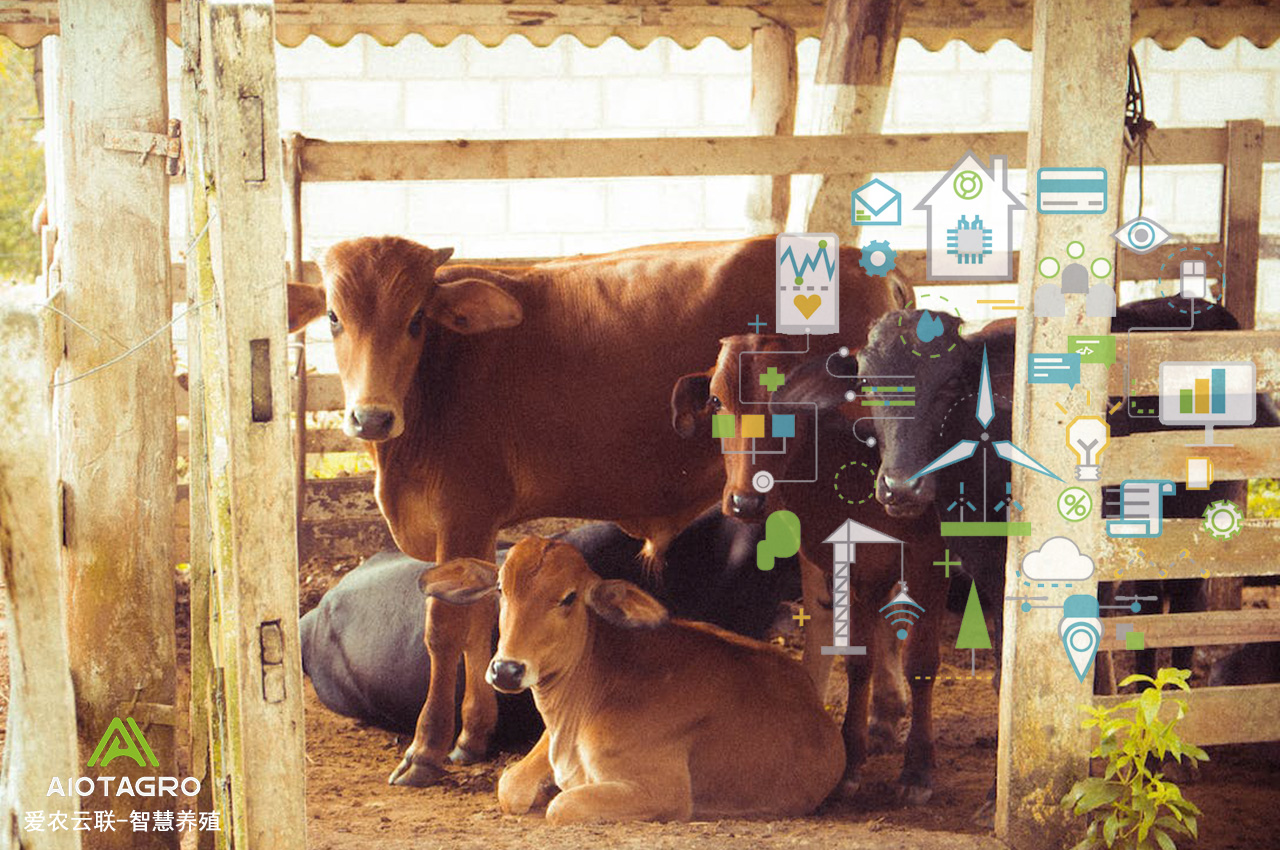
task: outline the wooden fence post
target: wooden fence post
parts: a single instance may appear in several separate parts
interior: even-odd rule
[[[882,129],[901,30],[905,4],[900,0],[828,0],[823,26],[818,64],[815,74],[815,121],[810,133],[836,136],[877,133]],[[834,232],[854,245],[858,229],[852,223],[852,191],[865,182],[868,174],[826,174],[811,180],[805,228],[811,232]]]
[[[794,135],[797,93],[797,59],[795,32],[783,26],[766,26],[753,31],[751,52],[752,88],[750,111],[751,133],[763,136],[789,136]],[[748,200],[748,216],[753,234],[773,234],[785,231],[791,196],[791,175],[760,176],[753,180]]]
[[[192,466],[204,464],[209,505],[212,633],[215,668],[212,672],[212,763],[217,801],[235,847],[299,850],[305,846],[302,685],[297,618],[298,603],[293,464],[290,438],[281,163],[278,129],[272,5],[264,2],[196,4],[199,23],[199,83],[195,87],[199,158],[191,164],[189,181],[207,204],[209,254],[195,253],[187,260],[205,266],[194,278],[199,306],[200,372],[203,383],[203,445],[191,447]]]
[[[1069,538],[1098,565],[1104,546],[1100,484],[1074,480],[1075,458],[1065,446],[1065,428],[1075,415],[1106,413],[1107,369],[1086,366],[1069,397],[1065,385],[1028,385],[1030,353],[1067,351],[1068,334],[1109,333],[1110,319],[1085,316],[1084,296],[1068,296],[1064,318],[1035,318],[1033,310],[1038,258],[1056,257],[1066,266],[1068,242],[1082,242],[1086,268],[1097,258],[1109,259],[1112,272],[1093,285],[1114,286],[1116,244],[1110,235],[1116,226],[1123,158],[1122,130],[1131,11],[1129,0],[1097,0],[1085,9],[1073,0],[1038,0],[1034,11],[1032,102],[1026,161],[1028,198],[1019,274],[1019,304],[1014,380],[1013,443],[1064,477],[1062,482],[1014,466],[1013,491],[1022,503],[1037,506],[1032,537],[1011,537],[1006,568],[1006,596],[1023,596],[1017,571],[1024,556],[1057,535]],[[1070,665],[1058,628],[1064,613],[1040,607],[1023,612],[1021,602],[1006,600],[999,721],[996,834],[1012,847],[1052,848],[1073,843],[1083,835],[1083,822],[1067,815],[1058,803],[1074,781],[1088,774],[1090,737],[1080,726],[1082,705],[1092,704],[1092,667],[1081,682]],[[1109,175],[1107,214],[1096,215],[1036,214],[1036,170],[1053,166],[1103,167]],[[1082,522],[1068,523],[1054,508],[1061,490],[1070,484],[1090,488],[1096,510]],[[1096,595],[1097,576],[1052,593],[1048,604],[1058,604],[1069,594]],[[1064,402],[1070,414],[1059,414],[1054,402]]]
[[[0,779],[0,847],[33,850],[75,850],[81,846],[79,831],[26,830],[25,812],[40,812],[46,819],[52,810],[72,814],[79,808],[74,787],[66,797],[46,796],[52,779],[81,775],[83,762],[77,752],[75,705],[69,666],[67,620],[63,603],[65,588],[59,559],[60,527],[49,387],[54,358],[47,356],[51,334],[44,330],[53,314],[42,311],[39,302],[17,303],[26,294],[20,289],[10,289],[0,302],[0,429],[0,558],[7,618],[10,683],[3,769]]]
[[[59,9],[61,24],[58,109],[63,137],[59,167],[53,174],[60,217],[58,254],[66,311],[88,330],[66,324],[66,354],[55,395],[63,488],[64,568],[66,572],[72,678],[75,685],[82,764],[86,762],[113,719],[133,717],[160,763],[138,767],[129,758],[112,761],[109,774],[134,780],[142,776],[175,774],[174,730],[175,672],[173,526],[175,502],[174,376],[167,332],[101,371],[91,371],[166,327],[171,315],[168,231],[168,179],[164,154],[140,152],[168,130],[164,0],[62,0]],[[83,832],[84,845],[96,848],[176,847],[177,832],[117,830]],[[103,795],[100,788],[81,801],[85,811],[111,810],[126,823],[133,811],[174,810],[173,799]]]

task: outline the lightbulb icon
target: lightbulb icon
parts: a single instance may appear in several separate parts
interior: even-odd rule
[[[1100,456],[1109,444],[1110,432],[1110,425],[1103,417],[1092,415],[1075,417],[1068,425],[1066,432],[1066,446],[1077,456],[1076,481],[1098,481],[1100,476],[1099,470]]]

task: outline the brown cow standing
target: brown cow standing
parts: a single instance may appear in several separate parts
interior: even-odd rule
[[[546,806],[546,819],[555,824],[590,821],[679,820],[753,816],[803,816],[831,793],[842,772],[844,757],[838,732],[801,668],[777,649],[706,624],[670,619],[662,605],[631,582],[599,579],[573,546],[540,538],[527,538],[514,546],[500,570],[477,559],[454,560],[422,574],[423,592],[461,604],[501,592],[500,640],[487,677],[494,687],[509,694],[530,688],[547,729],[528,755],[504,772],[498,784],[499,806],[510,815]]]
[[[843,729],[847,760],[842,795],[851,797],[860,787],[860,771],[869,751],[867,719],[873,663],[878,691],[889,679],[887,663],[897,639],[886,629],[880,608],[890,600],[904,571],[910,594],[926,610],[908,630],[905,665],[911,693],[911,724],[900,782],[903,800],[918,804],[931,798],[933,765],[932,690],[938,664],[938,628],[944,612],[947,582],[934,563],[944,555],[936,517],[889,518],[874,497],[877,451],[854,438],[852,425],[831,401],[856,388],[856,381],[838,378],[841,355],[833,350],[804,352],[803,338],[768,335],[741,335],[725,338],[714,370],[683,377],[673,392],[673,425],[682,436],[709,439],[709,415],[731,413],[740,424],[742,414],[795,414],[795,434],[782,453],[782,439],[753,440],[737,436],[721,440],[727,476],[721,508],[726,515],[757,522],[784,507],[800,518],[805,608],[816,616],[804,629],[806,667],[824,692],[829,665],[822,663],[821,646],[832,639],[831,613],[818,600],[831,595],[832,547],[823,541],[849,518],[906,542],[905,562],[896,545],[858,545],[851,573],[850,645],[867,647],[867,655],[847,655],[848,703]],[[778,483],[766,493],[758,493],[750,482],[761,469],[769,471]],[[770,369],[787,381],[771,395],[758,379]],[[855,416],[867,415],[869,409],[854,403],[848,411]],[[820,429],[815,448],[815,415]]]
[[[333,245],[322,263],[325,287],[290,286],[291,319],[294,329],[328,311],[346,403],[344,427],[349,434],[373,442],[377,499],[399,548],[415,557],[440,563],[464,556],[492,560],[499,527],[541,515],[609,519],[648,541],[647,551],[656,557],[680,529],[716,500],[725,480],[718,450],[708,441],[680,441],[667,424],[670,389],[676,379],[714,357],[715,340],[774,310],[774,240],[770,237],[734,242],[663,245],[500,270],[465,265],[438,268],[452,253],[392,237],[358,239]],[[414,740],[390,780],[399,785],[428,785],[440,778],[453,738],[457,660],[466,659],[466,688],[455,762],[484,755],[497,715],[493,692],[483,682],[494,614],[490,603],[472,609],[432,600],[427,603],[425,638],[431,661],[431,682]],[[841,249],[841,341],[861,345],[870,323],[897,304],[888,282],[863,274],[857,249]]]

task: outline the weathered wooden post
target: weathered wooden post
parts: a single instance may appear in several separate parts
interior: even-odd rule
[[[49,386],[55,357],[61,358],[60,343],[53,353],[48,349],[56,323],[29,294],[35,290],[10,289],[0,304],[0,432],[6,436],[0,442],[0,555],[7,620],[10,681],[3,773],[0,777],[0,849],[71,850],[81,847],[79,831],[27,830],[26,812],[39,812],[44,820],[54,810],[71,813],[78,809],[74,787],[66,797],[46,797],[52,777],[80,776],[83,761],[77,754],[75,703],[70,673],[63,579],[59,555],[61,541]]]
[[[112,761],[109,773],[119,777],[174,775],[175,636],[172,547],[175,488],[174,382],[168,334],[163,333],[103,370],[92,371],[164,327],[171,316],[168,232],[168,178],[163,143],[168,125],[163,0],[62,0],[58,117],[64,137],[55,173],[63,309],[91,331],[68,324],[56,395],[71,668],[76,694],[81,763],[86,763],[113,719],[131,717],[139,725],[159,764],[140,766],[125,758]],[[126,824],[132,811],[174,810],[172,798],[102,796],[100,787],[81,801],[84,811],[113,810]],[[176,846],[176,832],[84,832],[86,847],[107,848]]]
[[[889,95],[904,11],[902,0],[828,0],[823,26],[818,64],[815,74],[815,104],[813,134],[854,135],[881,132]],[[852,222],[851,196],[853,190],[866,181],[869,175],[832,174],[820,176],[812,183],[805,228],[812,232],[834,232],[845,238],[854,236],[857,231]]]
[[[199,135],[188,171],[196,215],[208,226],[208,251],[193,250],[187,262],[201,267],[189,278],[199,309],[199,351],[203,444],[192,448],[192,468],[200,464],[207,491],[212,659],[211,766],[217,804],[235,847],[286,849],[305,847],[302,683],[297,621],[295,502],[289,416],[281,162],[278,132],[272,5],[264,2],[187,3],[184,40],[199,43],[191,118]]]
[[[795,32],[783,26],[765,26],[753,31],[751,52],[752,88],[750,111],[751,132],[764,136],[790,136],[794,134],[797,92],[797,62]],[[779,233],[785,230],[791,195],[791,175],[773,175],[754,178],[748,200],[748,214],[751,232],[757,234]]]
[[[1066,352],[1068,334],[1109,333],[1109,318],[1086,318],[1083,296],[1067,297],[1065,318],[1035,318],[1032,309],[1039,257],[1067,258],[1067,244],[1076,240],[1084,245],[1083,263],[1107,257],[1114,273],[1095,285],[1114,286],[1116,244],[1109,234],[1115,229],[1123,159],[1122,137],[1131,10],[1128,0],[1101,0],[1084,6],[1072,0],[1038,0],[1034,11],[1033,82],[1027,157],[1028,206],[1019,273],[1019,315],[1015,364],[1013,443],[1071,480],[1076,459],[1065,448],[1065,427],[1076,414],[1105,414],[1107,386],[1106,369],[1086,367],[1069,400],[1070,415],[1059,414],[1054,403],[1066,397],[1065,385],[1028,385],[1028,356],[1033,352]],[[1070,821],[1057,803],[1075,780],[1087,775],[1090,737],[1080,726],[1080,706],[1092,702],[1092,674],[1080,682],[1069,664],[1059,630],[1062,613],[1036,607],[1024,613],[1018,601],[1004,601],[1004,660],[1000,694],[996,834],[1013,847],[1052,848],[1066,843],[1082,824]],[[1023,504],[1042,506],[1035,515],[1033,536],[1010,538],[1005,586],[1013,590],[1021,585],[1016,573],[1023,557],[1056,535],[1071,538],[1085,555],[1100,553],[1104,539],[1100,508],[1084,521],[1070,524],[1052,508],[1066,484],[1015,466],[1012,486]],[[1037,215],[1035,198],[1036,170],[1056,166],[1105,168],[1109,175],[1107,212],[1103,215]],[[1073,583],[1072,594],[1096,594],[1096,577]],[[1093,487],[1094,505],[1102,505],[1099,486],[1085,481],[1081,486]]]

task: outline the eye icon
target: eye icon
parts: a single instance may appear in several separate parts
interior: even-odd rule
[[[1120,244],[1138,254],[1146,254],[1168,241],[1172,237],[1163,227],[1154,221],[1145,217],[1140,217],[1129,220],[1116,231],[1112,235]]]

